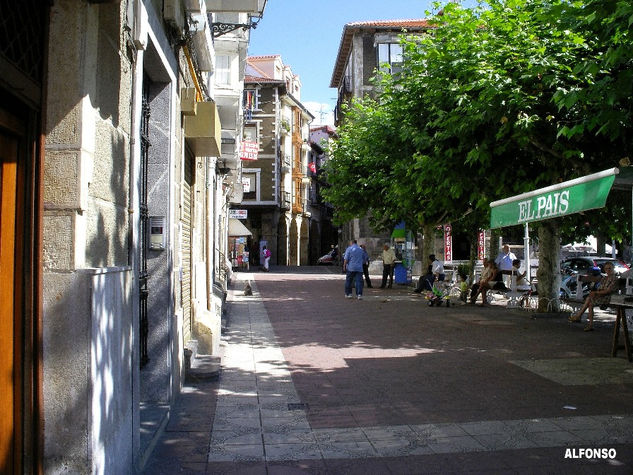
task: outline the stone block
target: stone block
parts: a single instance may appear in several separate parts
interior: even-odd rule
[[[72,215],[45,215],[43,218],[43,266],[45,269],[66,270],[70,270],[75,267],[74,258],[74,220]]]
[[[44,173],[45,177],[44,194],[44,203],[47,208],[80,208],[80,168],[79,164],[80,156],[80,151],[63,151],[47,150],[44,162]]]

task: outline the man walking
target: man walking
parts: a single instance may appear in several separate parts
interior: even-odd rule
[[[394,265],[396,258],[394,250],[390,248],[389,244],[385,244],[383,250],[382,254],[383,266],[383,271],[382,282],[380,288],[384,289],[387,283],[387,279],[389,278],[389,282],[388,287],[391,288],[393,283]]]
[[[352,244],[345,250],[344,257],[343,270],[346,274],[345,289],[345,298],[352,298],[352,282],[354,282],[358,301],[362,299],[363,287],[363,264],[366,254],[358,244],[356,240],[353,240]]]

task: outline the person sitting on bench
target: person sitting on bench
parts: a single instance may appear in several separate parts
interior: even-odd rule
[[[593,331],[593,318],[594,314],[593,310],[595,305],[607,305],[610,301],[611,295],[617,288],[618,282],[618,278],[614,271],[614,267],[612,263],[606,262],[603,269],[606,275],[597,277],[598,281],[596,285],[596,290],[591,291],[585,300],[583,305],[579,311],[569,317],[569,322],[580,322],[585,310],[588,310],[588,322],[583,331]],[[589,276],[583,276],[581,280],[595,280],[596,278]]]
[[[494,261],[484,259],[484,263],[486,266],[482,272],[479,282],[474,284],[471,290],[471,304],[475,303],[480,292],[482,296],[482,306],[486,306],[486,295],[488,290],[499,290],[504,291],[508,288],[499,280],[501,273],[498,269]]]
[[[444,281],[445,277],[444,269],[443,265],[441,261],[437,260],[435,255],[431,254],[429,257],[429,264],[427,273],[419,278],[418,283],[414,292],[416,293],[420,293],[424,290],[432,290],[434,281]]]

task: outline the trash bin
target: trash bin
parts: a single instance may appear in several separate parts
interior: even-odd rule
[[[397,284],[407,284],[411,283],[411,274],[407,267],[403,265],[403,261],[395,261],[394,274],[394,282]]]

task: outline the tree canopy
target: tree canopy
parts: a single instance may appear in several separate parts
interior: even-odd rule
[[[423,36],[401,36],[405,60],[399,73],[377,75],[375,96],[356,100],[346,109],[338,140],[332,145],[327,171],[331,186],[324,195],[333,204],[341,221],[370,214],[376,224],[387,228],[404,219],[411,228],[448,222],[461,223],[465,228],[488,227],[489,202],[614,166],[630,155],[633,48],[630,27],[633,22],[633,8],[627,0],[489,0],[485,6],[469,10],[451,2],[431,19],[433,27]],[[592,226],[612,226],[614,220],[596,213],[591,219]],[[569,234],[582,234],[586,229],[569,221]]]

